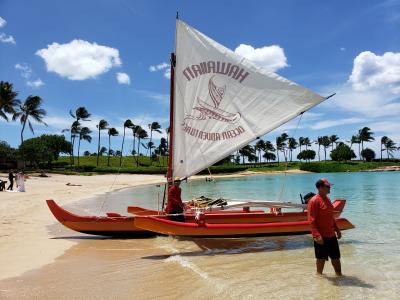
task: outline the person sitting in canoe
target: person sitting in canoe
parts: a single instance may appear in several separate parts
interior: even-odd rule
[[[176,178],[173,183],[169,186],[168,191],[168,199],[167,206],[165,211],[168,216],[168,219],[174,221],[181,222],[185,222],[185,218],[183,214],[184,210],[184,205],[181,198],[181,190],[180,186],[181,182],[180,178]]]

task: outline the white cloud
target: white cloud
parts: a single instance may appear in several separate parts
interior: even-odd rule
[[[400,93],[400,52],[387,52],[380,56],[370,51],[363,51],[354,60],[352,73],[349,78],[349,81],[355,91],[366,91],[376,89],[383,89],[391,91],[393,93]]]
[[[149,71],[152,72],[163,71],[164,75],[165,78],[170,79],[171,75],[170,68],[170,64],[166,63],[167,62],[163,62],[157,65],[152,65],[149,67]]]
[[[13,36],[11,35],[7,35],[4,33],[0,33],[0,42],[7,43],[16,44],[16,42]]]
[[[119,50],[117,49],[82,40],[75,39],[68,43],[64,44],[53,43],[46,48],[38,50],[35,54],[44,59],[48,71],[56,73],[62,77],[65,77],[71,80],[83,80],[96,77],[109,71],[112,67],[121,65],[121,60],[119,56]]]
[[[286,57],[283,49],[278,45],[265,46],[260,48],[254,48],[253,46],[244,44],[240,44],[235,50],[235,54],[236,53],[248,59],[258,65],[268,69],[274,72],[279,70],[288,66]]]
[[[346,125],[351,124],[355,124],[365,122],[365,119],[361,118],[354,117],[352,118],[341,119],[331,120],[326,120],[317,122],[308,126],[309,127],[314,130],[324,129],[333,127]]]
[[[129,85],[130,83],[130,78],[128,74],[126,73],[118,72],[117,74],[116,72],[117,78],[118,83],[123,84]]]
[[[392,116],[400,115],[400,104],[398,96],[384,90],[358,91],[354,91],[349,85],[344,85],[341,90],[338,91],[336,95],[332,100],[320,106],[330,108],[334,107],[339,108],[343,111],[351,112],[370,118],[374,118]]]
[[[168,94],[164,94],[150,91],[144,90],[137,90],[135,91],[143,95],[148,98],[159,101],[165,104],[169,104],[170,99],[170,95]]]
[[[34,88],[38,88],[44,85],[44,83],[39,77],[37,80],[31,81],[28,80],[27,83],[27,85]]]
[[[6,20],[1,17],[0,18],[0,28],[1,28],[5,27],[7,23]]]
[[[31,67],[28,64],[24,63],[18,63],[15,65],[15,69],[19,70],[21,72],[21,76],[26,79],[26,84],[31,87],[34,88],[38,88],[44,85],[44,82],[39,78],[38,78],[35,80],[30,79],[32,78],[33,71]]]
[[[165,69],[164,73],[164,77],[168,79],[172,78],[171,77],[171,71],[168,67],[168,69]]]
[[[152,72],[159,71],[170,67],[170,65],[168,63],[164,62],[162,63],[161,63],[157,65],[152,65],[149,67],[149,71]]]
[[[340,50],[341,51],[346,51],[346,48],[345,47],[341,47]]]
[[[32,75],[32,70],[30,66],[25,63],[17,63],[14,68],[21,71],[21,76],[27,79]]]

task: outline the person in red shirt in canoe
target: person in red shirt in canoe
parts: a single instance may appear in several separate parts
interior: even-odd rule
[[[325,263],[329,257],[336,274],[338,276],[342,275],[341,271],[340,252],[338,241],[341,237],[341,230],[337,227],[334,216],[334,209],[328,196],[332,184],[324,177],[316,182],[316,187],[318,190],[318,194],[313,197],[308,203],[307,208],[307,214],[311,229],[312,237],[313,235],[316,261],[317,274],[322,275]]]
[[[169,186],[168,191],[168,199],[167,206],[165,210],[166,214],[171,215],[167,217],[170,220],[181,222],[185,222],[185,218],[183,214],[184,210],[184,205],[181,198],[181,190],[180,186],[181,182],[180,178],[176,178],[173,183]]]

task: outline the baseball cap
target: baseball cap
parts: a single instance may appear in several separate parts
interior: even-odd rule
[[[319,179],[316,183],[316,187],[318,188],[322,186],[326,186],[331,187],[333,184],[329,182],[326,178],[323,178]]]

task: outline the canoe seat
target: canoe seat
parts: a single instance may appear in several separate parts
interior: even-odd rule
[[[114,212],[108,212],[106,213],[107,217],[123,217],[119,214]]]

